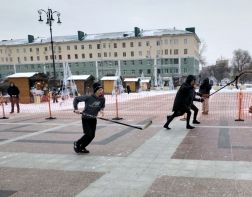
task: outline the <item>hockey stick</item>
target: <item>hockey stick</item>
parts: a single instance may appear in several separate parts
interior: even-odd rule
[[[209,97],[221,90],[227,86],[235,82],[235,85],[238,90],[238,79],[244,74],[248,73],[252,73],[252,70],[248,70],[246,71],[241,72],[238,76],[236,76],[234,80],[228,83],[224,86],[217,90],[211,94],[210,93]]]
[[[141,126],[132,125],[120,122],[105,118],[101,117],[95,116],[88,114],[80,112],[80,114],[82,114],[89,117],[94,118],[100,119],[106,121],[114,123],[119,124],[130,127],[137,129],[143,130],[150,126],[152,124],[152,120],[149,120],[145,125]]]

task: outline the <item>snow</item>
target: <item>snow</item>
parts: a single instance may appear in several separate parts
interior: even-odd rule
[[[109,80],[115,81],[119,79],[119,76],[106,76],[101,78],[102,81]]]
[[[140,80],[139,78],[125,78],[124,81],[127,82],[136,82]]]
[[[86,80],[92,75],[72,75],[71,77],[67,78],[67,80]]]
[[[28,78],[33,76],[39,72],[28,72],[26,73],[17,73],[7,76],[7,78]]]

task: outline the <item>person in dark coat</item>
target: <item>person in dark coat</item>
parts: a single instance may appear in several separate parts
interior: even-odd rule
[[[202,104],[202,114],[203,114],[207,115],[209,111],[209,99],[210,91],[212,87],[212,86],[209,82],[209,78],[205,78],[200,86],[199,91],[200,94],[201,92],[203,99],[204,97],[204,102]]]
[[[53,88],[52,95],[53,103],[56,103],[54,102],[58,103],[58,95],[59,93],[56,88]]]
[[[103,116],[103,110],[105,107],[105,99],[104,95],[103,88],[99,83],[94,83],[93,86],[94,95],[87,95],[75,97],[74,102],[73,100],[74,112],[78,114],[79,114],[78,105],[79,102],[85,102],[85,107],[82,113],[82,126],[84,135],[78,140],[74,143],[74,151],[77,153],[89,153],[89,152],[86,148],[91,142],[94,139],[96,130],[97,120],[96,116],[97,116],[100,111],[102,116]]]
[[[10,82],[10,86],[8,87],[7,91],[10,97],[11,107],[11,112],[9,113],[14,113],[14,107],[15,103],[17,107],[17,113],[21,112],[20,111],[19,100],[19,96],[20,92],[17,86],[14,86],[16,85],[12,82]]]
[[[169,129],[169,125],[174,118],[180,116],[181,116],[185,113],[187,114],[186,121],[186,128],[189,129],[193,129],[194,127],[190,125],[191,109],[193,102],[193,101],[195,98],[195,92],[194,88],[196,81],[196,80],[195,76],[191,75],[189,75],[184,83],[182,84],[177,93],[174,102],[173,109],[172,109],[174,113],[171,116],[167,116],[167,121],[164,126],[164,128]],[[197,122],[196,119],[192,122],[197,124],[198,120]],[[196,113],[196,115],[195,118],[197,115]]]
[[[126,87],[128,95],[131,91],[130,86],[128,85]]]

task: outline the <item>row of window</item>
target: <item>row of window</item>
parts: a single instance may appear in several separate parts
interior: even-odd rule
[[[170,39],[170,41],[168,39],[163,40],[165,41],[161,40],[156,41],[156,46],[160,46],[164,44],[167,45],[168,43],[176,45],[179,44],[179,39]],[[113,48],[118,48],[119,43],[101,43],[103,44],[98,43],[97,45],[96,43],[96,49],[107,48],[111,48],[113,45]],[[132,47],[136,46],[140,47],[142,46],[142,42],[138,42],[137,44],[134,42],[130,42],[128,47]],[[73,46],[72,46],[74,50],[78,50],[78,47],[83,50],[85,49],[85,46],[83,45],[75,45]],[[12,53],[12,49],[8,49],[6,50],[0,49],[0,54],[2,54],[4,52],[10,54]],[[29,52],[33,52],[34,49],[38,54],[40,52],[40,48],[34,48],[36,49],[30,48],[29,47]],[[54,47],[54,51],[59,52],[61,52],[62,48],[61,46],[56,46],[58,47]],[[127,43],[125,42],[124,41],[121,45],[122,48],[126,48],[127,47]],[[92,44],[88,44],[86,48],[88,49],[92,49],[94,45]],[[44,47],[44,51],[46,52],[50,50],[51,50],[51,46],[47,47]],[[146,41],[145,44],[145,46],[151,46],[150,43],[150,41]],[[66,48],[67,50],[71,50],[71,46],[67,45]],[[19,53],[21,49],[19,48],[17,48],[15,53]],[[27,48],[23,48],[23,53],[25,53],[27,52]],[[184,39],[184,44],[187,44],[187,39]]]
[[[105,57],[103,58],[110,57],[111,57],[111,52],[107,53],[108,52],[104,52],[102,57],[102,53],[97,53],[97,57],[100,58]],[[1,60],[3,62],[13,62],[13,58],[11,57],[5,57],[7,58],[2,57]],[[170,54],[177,55],[179,55],[179,50],[177,49],[173,49],[175,50],[170,49]],[[23,57],[23,61],[34,61],[35,60],[34,56],[30,56],[29,60],[28,60],[27,56]],[[161,57],[159,56],[163,55],[163,50],[158,50],[157,53],[156,57]],[[44,56],[46,61],[50,60],[48,59],[52,60],[52,55],[48,56]],[[147,58],[151,58],[151,54],[150,51],[147,51],[146,56]],[[134,57],[135,56],[135,52],[133,51],[131,51],[129,56],[132,57]],[[167,49],[164,50],[164,55],[169,55],[169,50]],[[115,52],[113,53],[113,57],[117,58],[119,53]],[[74,54],[74,58],[72,59],[79,59],[79,54]],[[81,54],[81,58],[83,59],[87,58],[86,57],[85,53]],[[93,57],[93,53],[89,53],[88,56],[91,60]],[[138,54],[141,58],[143,56],[142,51],[139,51]],[[188,49],[184,49],[184,55],[188,54]],[[71,60],[72,58],[70,54],[68,54],[67,57],[68,60]],[[127,52],[123,52],[123,57],[128,57],[127,54]],[[18,63],[22,63],[20,62],[22,61],[20,57],[18,57],[17,60]],[[40,61],[40,56],[36,56],[36,61]],[[62,55],[58,55],[58,59],[61,60],[62,60]],[[57,59],[57,55],[55,55],[55,59]]]

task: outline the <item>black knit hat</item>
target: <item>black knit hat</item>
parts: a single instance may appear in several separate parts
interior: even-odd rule
[[[196,81],[196,77],[193,75],[188,75],[188,77],[186,79],[186,83],[190,84],[192,81]]]
[[[98,89],[103,88],[101,84],[97,82],[93,84],[93,88],[94,94]]]

